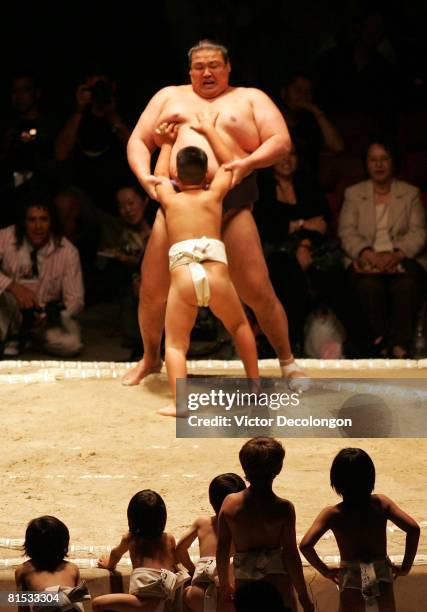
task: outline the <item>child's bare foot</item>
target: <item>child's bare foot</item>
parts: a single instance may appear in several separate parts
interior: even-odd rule
[[[295,362],[293,355],[288,359],[284,360],[280,360],[280,367],[283,377],[287,379],[287,382],[290,390],[299,393],[306,391],[311,387],[311,381],[303,371],[299,369]]]
[[[170,404],[160,409],[156,413],[163,416],[170,416],[183,418],[189,415],[188,411],[185,415],[182,411],[178,415],[176,411],[176,407],[174,404]]]
[[[143,378],[150,374],[155,373],[160,373],[162,366],[162,362],[161,360],[153,362],[148,359],[144,356],[138,363],[135,367],[133,367],[130,371],[126,373],[122,380],[122,385],[127,386],[134,386],[139,384]]]

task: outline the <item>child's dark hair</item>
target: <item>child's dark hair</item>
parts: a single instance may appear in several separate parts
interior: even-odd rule
[[[219,514],[222,504],[226,496],[232,493],[236,493],[245,489],[246,487],[244,480],[238,475],[234,473],[226,473],[217,476],[212,480],[209,486],[209,500],[216,514]]]
[[[65,524],[55,517],[46,515],[32,520],[28,524],[25,535],[24,548],[25,554],[30,558],[32,563],[37,571],[43,571],[54,572],[60,566],[68,552],[69,540],[69,531]]]
[[[129,530],[133,535],[139,535],[143,538],[148,539],[155,539],[160,537],[164,531],[167,518],[167,513],[164,501],[160,495],[154,491],[148,489],[138,492],[133,496],[128,505],[127,514]]]
[[[370,496],[375,486],[375,468],[372,460],[366,452],[359,448],[343,448],[335,457],[332,464],[330,472],[330,478],[331,486],[345,501],[362,501]]]
[[[239,459],[248,481],[252,484],[265,483],[274,479],[280,472],[282,468],[285,455],[285,450],[279,441],[269,437],[256,437],[245,443],[241,449],[239,455]]]
[[[179,150],[176,158],[178,178],[185,184],[197,185],[202,183],[207,171],[207,164],[208,162],[206,153],[200,148],[192,146],[188,146]]]

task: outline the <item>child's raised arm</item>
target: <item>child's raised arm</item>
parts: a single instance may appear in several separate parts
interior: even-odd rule
[[[288,501],[284,510],[284,522],[281,535],[281,544],[283,551],[283,562],[290,576],[292,582],[297,592],[299,600],[304,612],[314,612],[314,606],[309,597],[306,586],[300,557],[296,541],[296,530],[295,526],[296,520],[294,506]]]
[[[406,533],[405,549],[404,556],[401,567],[395,572],[397,576],[402,575],[407,575],[412,567],[415,557],[417,551],[420,534],[420,528],[417,522],[400,508],[397,505],[397,504],[385,496],[379,496],[386,507],[386,515],[389,520]]]
[[[163,123],[156,128],[156,132],[161,148],[154,172],[154,176],[160,176],[170,178],[170,157],[173,145],[176,139],[179,125],[175,123]]]
[[[202,112],[197,114],[196,112],[197,124],[190,127],[195,131],[204,135],[208,141],[219,163],[224,164],[233,161],[236,157],[234,153],[219,134],[215,127],[219,114],[220,113],[212,113]]]
[[[177,561],[183,564],[190,573],[193,574],[195,569],[194,563],[192,561],[188,552],[188,550],[193,542],[197,538],[198,528],[198,518],[189,529],[185,533],[180,539],[177,544],[176,549],[176,553]]]
[[[338,580],[339,572],[338,568],[329,568],[319,557],[314,548],[319,539],[330,529],[333,509],[328,507],[321,512],[315,520],[301,541],[299,547],[302,553],[312,566],[324,576],[329,579],[338,584]]]
[[[154,172],[154,176],[159,177],[159,182],[156,186],[156,192],[162,205],[162,198],[168,194],[174,193],[174,189],[170,181],[170,159],[172,148],[177,136],[179,125],[175,123],[162,123],[156,130],[161,146],[160,152]]]
[[[109,555],[105,555],[101,557],[98,561],[98,567],[110,570],[114,570],[116,566],[122,557],[129,549],[129,543],[131,536],[129,532],[123,536],[119,545],[112,549]]]

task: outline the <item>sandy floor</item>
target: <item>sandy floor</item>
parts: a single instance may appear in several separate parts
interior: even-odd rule
[[[126,527],[126,507],[131,496],[141,488],[154,488],[165,498],[168,511],[168,529],[178,537],[198,514],[210,512],[207,496],[209,480],[219,473],[229,471],[241,472],[237,453],[243,442],[238,439],[175,439],[175,420],[158,417],[154,412],[167,402],[166,375],[152,376],[142,387],[123,388],[117,380],[65,380],[61,382],[0,384],[0,408],[2,428],[0,538],[23,538],[27,521],[38,515],[51,514],[61,518],[69,527],[73,543],[80,545],[114,545]],[[350,441],[352,446],[361,446],[373,457],[377,470],[377,491],[386,493],[424,525],[419,552],[427,555],[427,439],[367,439]],[[276,482],[276,492],[292,500],[296,506],[298,535],[302,535],[318,512],[326,505],[338,501],[327,481],[330,463],[336,451],[349,443],[339,439],[290,439],[283,441],[287,452],[285,467]],[[401,554],[403,539],[399,532],[389,532],[390,554]],[[324,538],[320,548],[322,554],[336,554],[336,548],[332,538]],[[18,557],[18,551],[0,546],[0,558]]]

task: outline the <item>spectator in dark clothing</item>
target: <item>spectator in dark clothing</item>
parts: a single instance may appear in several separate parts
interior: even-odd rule
[[[31,72],[21,72],[12,78],[9,94],[10,98],[10,114],[0,129],[0,159],[1,171],[0,178],[1,186],[0,195],[2,202],[2,206],[0,214],[0,227],[15,222],[17,218],[15,189],[34,176],[38,178],[52,178],[56,168],[53,145],[58,126],[53,119],[42,112],[40,104],[41,90],[36,78]]]
[[[99,209],[112,214],[117,214],[115,199],[115,190],[128,172],[126,153],[126,147],[130,131],[117,109],[116,100],[116,85],[104,71],[91,71],[77,88],[76,95],[75,109],[57,136],[55,150],[57,160],[64,163],[63,171],[68,180],[85,191]]]
[[[294,342],[302,346],[304,322],[310,311],[316,303],[325,301],[335,308],[331,286],[334,282],[334,274],[341,274],[341,252],[328,234],[328,223],[330,216],[328,204],[317,183],[310,173],[298,164],[298,157],[294,148],[288,158],[284,158],[270,170],[261,173],[259,178],[260,198],[255,207],[254,214],[266,254],[271,280],[279,298],[286,307],[290,323],[290,332]]]
[[[313,172],[317,174],[319,163],[319,156],[322,149],[336,153],[341,153],[344,149],[343,141],[339,133],[323,111],[314,103],[312,92],[312,79],[303,72],[296,72],[286,80],[281,89],[281,96],[283,103],[282,110],[293,142],[301,159],[306,164],[310,166]]]

